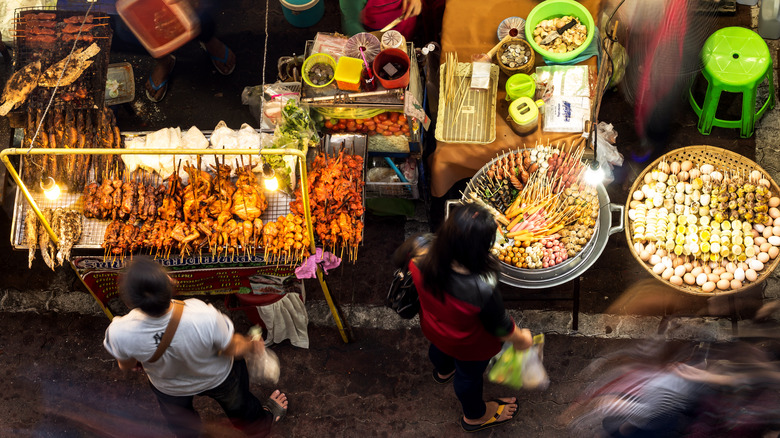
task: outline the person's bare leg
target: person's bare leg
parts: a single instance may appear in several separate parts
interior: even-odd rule
[[[234,52],[227,47],[224,43],[215,37],[213,37],[207,42],[202,44],[205,50],[207,51],[214,63],[216,68],[224,75],[230,74],[236,65],[236,58]],[[227,59],[225,56],[227,51]]]

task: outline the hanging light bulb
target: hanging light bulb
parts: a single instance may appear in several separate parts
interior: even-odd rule
[[[603,170],[600,165],[598,161],[593,161],[590,165],[586,170],[584,176],[584,180],[586,184],[590,185],[595,186],[601,183],[604,179],[605,175]]]
[[[50,176],[44,174],[41,179],[40,186],[43,191],[46,198],[50,200],[56,200],[60,196],[61,192],[60,188],[54,179]]]
[[[272,167],[267,163],[263,163],[263,169],[264,185],[267,190],[272,191],[276,191],[278,188],[278,181],[276,177],[275,178],[275,173]]]

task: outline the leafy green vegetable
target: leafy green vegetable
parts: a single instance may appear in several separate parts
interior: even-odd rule
[[[268,148],[293,148],[301,150],[305,153],[310,146],[316,145],[319,141],[319,136],[313,127],[313,123],[308,111],[298,106],[296,100],[290,99],[282,109],[282,121],[277,127],[274,133],[274,140]],[[295,160],[285,160],[282,155],[264,155],[265,162],[272,166],[280,184],[280,188],[288,193],[292,192],[291,176],[294,172]]]

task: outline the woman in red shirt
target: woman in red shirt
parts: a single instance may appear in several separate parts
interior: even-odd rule
[[[473,204],[467,204],[452,211],[435,238],[410,238],[395,252],[394,263],[403,265],[407,260],[419,295],[421,329],[430,342],[429,356],[434,366],[433,377],[436,382],[443,384],[453,380],[455,392],[463,408],[461,423],[463,429],[470,432],[502,424],[512,419],[517,412],[516,398],[512,397],[491,400],[486,403],[483,399],[483,375],[490,359],[499,352],[504,341],[512,342],[516,350],[525,350],[533,344],[530,330],[518,328],[506,312],[498,287],[498,262],[491,252],[497,229],[494,217],[483,207]]]

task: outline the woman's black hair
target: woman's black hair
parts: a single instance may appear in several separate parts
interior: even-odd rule
[[[425,286],[436,296],[442,298],[444,292],[448,291],[451,282],[452,272],[452,263],[456,262],[468,270],[471,274],[480,275],[496,273],[499,268],[497,259],[492,255],[491,250],[496,237],[497,225],[493,216],[488,210],[477,204],[471,203],[455,207],[442,225],[424,260],[419,264]]]
[[[147,256],[137,256],[127,267],[120,280],[119,289],[120,295],[125,304],[131,309],[138,308],[146,314],[152,316],[161,316],[168,310],[173,294],[173,283],[164,267]]]

